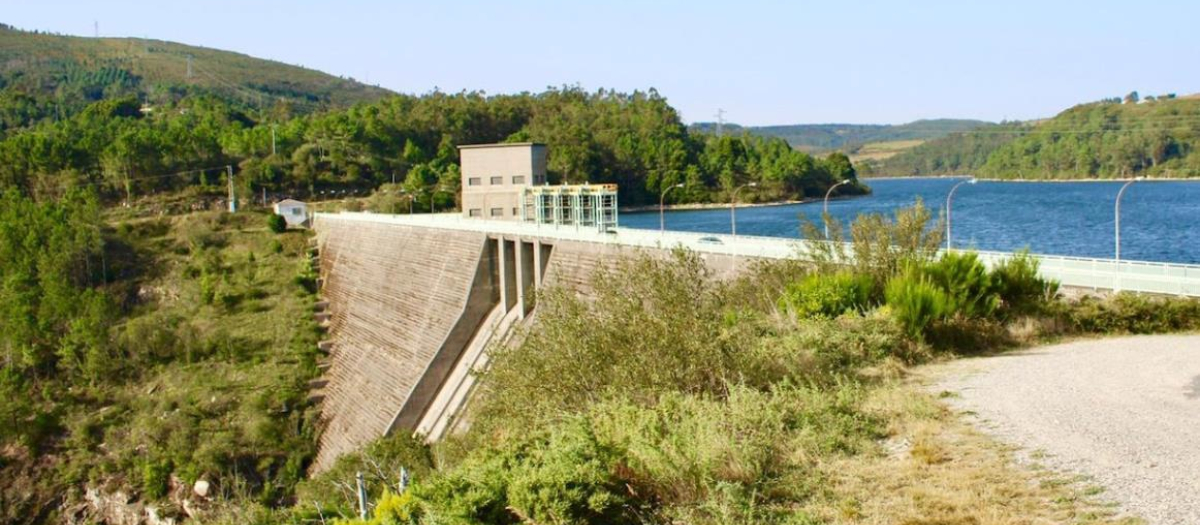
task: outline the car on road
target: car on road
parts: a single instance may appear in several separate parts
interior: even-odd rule
[[[704,244],[723,244],[720,238],[712,236],[706,236],[698,239],[698,242]]]

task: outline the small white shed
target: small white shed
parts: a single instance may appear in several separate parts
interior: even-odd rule
[[[302,227],[306,225],[308,218],[307,207],[306,203],[291,199],[285,199],[274,204],[273,209],[275,214],[284,217],[286,222],[289,227]]]

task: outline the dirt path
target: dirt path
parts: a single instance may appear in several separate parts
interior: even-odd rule
[[[1200,335],[1181,336],[1145,336],[1074,342],[994,357],[958,361],[932,369],[934,389],[955,393],[946,399],[996,438],[1024,449],[1024,457],[1050,467],[1089,476],[1106,489],[1102,497],[1116,501],[1128,512],[1145,518],[1150,524],[1200,524]]]

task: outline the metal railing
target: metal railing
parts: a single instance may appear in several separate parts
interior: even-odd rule
[[[317,223],[325,219],[366,221],[504,235],[534,237],[555,240],[607,244],[658,249],[685,248],[700,252],[751,258],[803,258],[808,251],[808,241],[775,237],[717,234],[620,228],[606,232],[584,227],[558,227],[515,221],[494,221],[463,217],[459,214],[396,215],[342,212],[337,214],[317,213],[315,219]],[[1143,293],[1200,297],[1200,265],[1088,258],[1033,254],[1040,262],[1040,272],[1043,277],[1059,281],[1062,286],[1100,290],[1113,290]],[[985,264],[992,266],[1014,255],[1006,252],[976,251]]]

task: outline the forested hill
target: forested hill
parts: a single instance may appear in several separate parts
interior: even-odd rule
[[[619,183],[623,205],[657,203],[660,190],[680,182],[686,186],[668,196],[671,202],[724,201],[731,189],[754,181],[758,187],[742,196],[753,201],[820,196],[831,183],[856,176],[848,157],[839,153],[819,159],[791,148],[780,138],[691,134],[666,99],[653,90],[628,93],[562,88],[539,93],[488,96],[478,93],[399,95],[309,70],[232,53],[149,40],[66,37],[4,28],[0,29],[0,191],[11,186],[36,197],[60,195],[78,185],[98,189],[102,202],[130,201],[153,193],[193,191],[219,196],[230,166],[242,197],[268,191],[304,197],[328,191],[373,191],[386,182],[404,182],[404,188],[427,202],[414,209],[429,209],[428,199],[437,199],[437,209],[454,205],[459,186],[457,145],[533,139],[550,145],[550,180]],[[866,191],[858,185],[840,187],[842,193]],[[188,56],[192,57],[192,76],[188,78]]]
[[[737,134],[746,131],[753,135],[782,138],[794,147],[805,151],[850,150],[867,143],[906,140],[928,140],[991,125],[986,121],[954,119],[928,119],[897,125],[857,124],[808,124],[742,127],[736,124],[724,124],[724,131]],[[707,132],[715,132],[718,124],[711,122],[700,122],[692,125],[692,129]]]
[[[982,177],[1035,179],[1116,178],[1139,176],[1172,177],[1200,177],[1200,99],[1192,97],[1178,98],[1172,95],[1142,99],[1132,92],[1123,99],[1117,98],[1075,106],[1050,119],[1032,123],[1019,123],[954,135],[926,143],[888,159],[872,171],[874,175],[908,176],[973,173]]]
[[[133,38],[88,38],[19,30],[0,23],[0,88],[15,87],[26,95],[53,103],[55,116],[74,111],[90,102],[122,95],[136,95],[149,103],[164,103],[191,94],[210,93],[254,107],[270,108],[282,103],[299,112],[331,107],[347,107],[355,103],[375,101],[389,94],[387,90],[305,68],[252,57],[242,54],[164,41]],[[188,56],[192,61],[192,75],[188,75]]]

